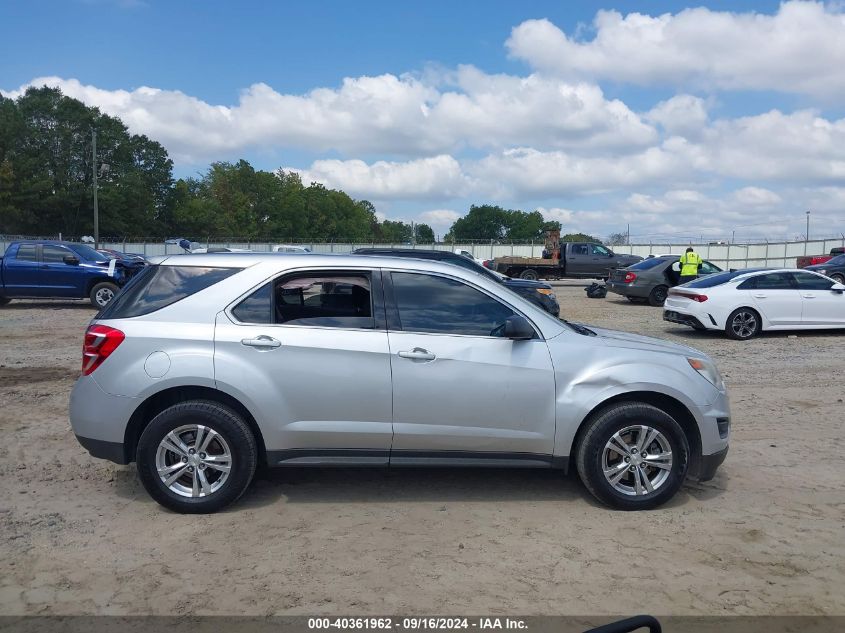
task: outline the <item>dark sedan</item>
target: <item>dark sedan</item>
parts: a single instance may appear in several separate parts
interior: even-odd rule
[[[824,275],[841,284],[845,284],[845,254],[838,255],[823,263],[807,266],[803,270],[813,271]]]
[[[353,254],[407,257],[441,261],[459,266],[501,283],[508,288],[555,316],[559,316],[560,308],[551,286],[544,282],[510,278],[488,269],[469,257],[448,251],[402,248],[361,248],[353,251]]]
[[[678,285],[680,276],[679,267],[679,255],[665,255],[667,256],[651,257],[622,269],[613,270],[607,284],[608,291],[627,297],[632,303],[648,303],[653,306],[662,306],[666,299],[669,288]],[[700,276],[722,271],[722,269],[708,261],[703,261],[699,271]]]

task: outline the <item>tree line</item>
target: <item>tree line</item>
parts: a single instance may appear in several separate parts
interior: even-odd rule
[[[57,88],[30,88],[15,100],[0,96],[0,233],[8,234],[80,236],[93,233],[93,176],[92,131],[96,131],[98,187],[99,233],[103,237],[183,236],[189,238],[236,237],[254,240],[277,238],[325,240],[432,243],[436,238],[430,225],[378,219],[374,205],[318,183],[305,184],[295,172],[257,170],[246,161],[212,163],[206,172],[196,177],[173,179],[173,163],[163,145],[143,135],[131,134],[122,121],[61,93]],[[455,222],[443,240],[542,240],[544,230],[561,227],[558,222],[546,222],[539,211],[525,212],[492,205],[473,205],[467,214]]]

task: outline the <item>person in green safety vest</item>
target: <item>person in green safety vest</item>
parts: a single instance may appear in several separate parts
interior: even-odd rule
[[[702,258],[694,251],[692,247],[688,247],[685,253],[679,258],[680,270],[680,275],[679,284],[683,284],[697,278],[699,269],[702,264]]]

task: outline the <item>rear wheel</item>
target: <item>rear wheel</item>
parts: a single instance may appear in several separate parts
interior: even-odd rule
[[[102,282],[95,285],[92,289],[90,295],[90,299],[91,303],[95,308],[100,309],[104,308],[114,297],[117,293],[119,289],[116,284],[109,282]]]
[[[649,304],[656,307],[661,306],[665,303],[668,291],[668,287],[664,285],[659,285],[651,290],[648,299]]]
[[[641,510],[655,508],[672,498],[683,483],[688,468],[689,446],[685,433],[678,423],[666,412],[651,405],[635,402],[622,402],[603,410],[591,421],[576,450],[576,466],[581,479],[589,491],[603,503],[622,510]]]
[[[179,513],[208,513],[215,512],[235,501],[245,492],[253,477],[257,463],[256,441],[250,429],[240,416],[232,410],[216,402],[196,400],[174,405],[157,415],[144,430],[139,441],[136,457],[137,467],[142,482],[148,493],[160,504]]]
[[[759,314],[754,309],[743,307],[735,310],[728,317],[725,328],[726,334],[730,337],[737,340],[747,340],[757,335],[761,330],[761,319]]]
[[[533,269],[527,269],[520,274],[520,278],[527,280],[535,281],[539,279],[538,272]]]

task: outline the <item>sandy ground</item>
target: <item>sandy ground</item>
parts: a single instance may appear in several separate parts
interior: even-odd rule
[[[595,504],[575,477],[549,471],[283,470],[261,477],[237,505],[215,516],[182,516],[165,511],[147,497],[133,469],[91,459],[73,438],[67,418],[68,395],[79,368],[82,332],[93,311],[86,305],[14,302],[0,314],[0,614],[417,614],[436,613],[579,614],[845,614],[845,493],[842,485],[844,333],[772,335],[745,344],[663,323],[660,310],[615,298],[587,300],[578,282],[558,285],[564,317],[679,341],[705,350],[718,361],[732,393],[733,435],[730,455],[715,479],[705,484],[688,483],[670,505],[649,513],[618,513]]]

